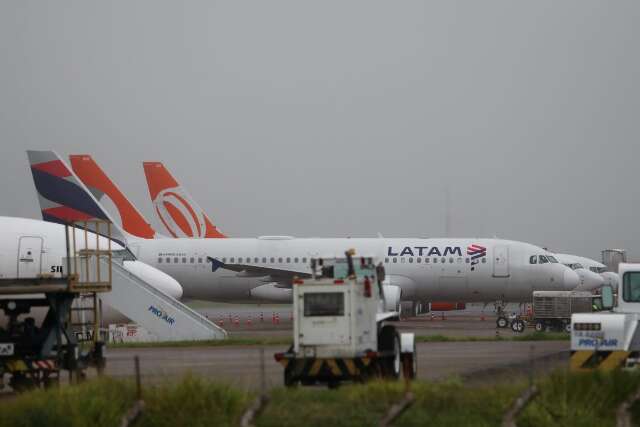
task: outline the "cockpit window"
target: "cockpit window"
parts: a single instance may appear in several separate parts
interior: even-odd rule
[[[547,260],[548,258],[549,262],[554,263],[558,263],[557,259],[555,257],[548,255],[547,256]]]
[[[546,256],[542,255],[539,255],[539,263],[542,264],[547,263],[549,262]]]
[[[537,258],[539,258],[535,255],[532,255],[530,258],[530,264],[537,264]]]
[[[574,269],[583,269],[584,267],[579,263],[575,263],[574,265]]]

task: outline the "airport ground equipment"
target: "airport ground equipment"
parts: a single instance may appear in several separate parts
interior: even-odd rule
[[[583,291],[533,291],[533,310],[531,316],[517,319],[512,322],[512,329],[517,332],[522,332],[527,323],[532,324],[537,332],[546,331],[561,331],[570,332],[571,328],[571,315],[575,313],[592,313],[594,304],[598,305],[600,297],[589,292]]]
[[[66,236],[73,235],[73,240],[67,239],[66,276],[60,277],[34,270],[32,274],[24,274],[20,277],[0,279],[0,308],[8,318],[7,329],[0,328],[0,389],[4,386],[5,374],[9,376],[9,384],[16,392],[35,387],[45,387],[58,383],[61,370],[67,370],[72,380],[82,377],[86,368],[93,366],[100,371],[105,367],[104,344],[99,337],[100,313],[98,295],[111,291],[112,271],[111,267],[112,253],[109,240],[108,248],[100,249],[97,238],[95,248],[76,250],[75,232],[68,233],[72,226],[65,226]],[[40,325],[29,314],[35,307],[46,307],[47,313]],[[96,229],[102,228],[106,236],[110,236],[110,224],[95,222]],[[91,304],[80,307],[73,303],[80,297],[90,300]],[[30,250],[20,255],[26,263],[34,254]],[[85,231],[85,244],[90,235]],[[78,322],[79,317],[85,321]]]
[[[581,313],[572,315],[571,351],[570,368],[575,371],[596,369],[601,370],[609,370],[622,367],[635,367],[640,360],[640,264],[620,263],[618,273],[621,279],[617,295],[614,295],[612,286],[603,286],[601,293],[603,310],[609,310],[596,313]]]
[[[399,333],[390,321],[399,319],[399,312],[386,312],[383,289],[384,269],[383,264],[376,265],[372,257],[356,257],[353,250],[345,252],[346,258],[320,259],[311,259],[312,278],[308,279],[295,278],[293,288],[293,303],[294,343],[287,352],[275,354],[275,359],[284,366],[284,382],[287,387],[300,383],[306,385],[322,383],[332,387],[343,381],[364,381],[371,377],[398,378],[402,371],[407,378],[414,378],[417,367],[414,333]]]

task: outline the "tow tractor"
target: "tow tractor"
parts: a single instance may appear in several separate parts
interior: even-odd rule
[[[618,294],[614,295],[612,286],[604,286],[601,291],[602,305],[604,310],[612,310],[596,313],[577,313],[572,315],[571,352],[570,367],[572,371],[589,370],[609,370],[622,367],[630,368],[636,366],[640,360],[640,264],[620,263],[619,268],[619,275],[621,279],[621,284],[618,288]]]
[[[275,360],[284,366],[284,384],[289,387],[297,384],[310,385],[319,383],[334,387],[345,381],[363,382],[372,377],[396,379],[403,373],[406,378],[415,378],[417,366],[414,333],[399,333],[391,322],[399,319],[399,313],[385,303],[383,282],[385,273],[382,263],[376,264],[373,257],[355,257],[355,250],[348,250],[343,258],[311,258],[311,277],[307,279],[295,278],[293,282],[294,343],[287,352],[275,354]]]
[[[84,377],[84,369],[92,365],[100,371],[105,367],[104,344],[99,335],[100,313],[97,294],[111,290],[111,271],[110,224],[106,224],[106,236],[110,246],[101,250],[97,238],[95,249],[86,249],[89,238],[87,230],[88,224],[84,222],[84,249],[76,250],[76,234],[73,225],[64,226],[67,237],[66,276],[57,277],[47,272],[39,272],[35,277],[0,278],[0,309],[8,320],[5,328],[0,327],[0,389],[4,387],[4,375],[9,375],[9,385],[17,392],[39,387],[48,387],[59,383],[61,370],[68,370],[71,382]],[[40,323],[35,312],[45,309],[46,313]],[[100,230],[98,222],[93,221],[96,230]],[[82,299],[86,303],[78,304]]]

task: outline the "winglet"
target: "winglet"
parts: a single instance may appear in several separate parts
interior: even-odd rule
[[[148,186],[150,196],[156,214],[169,233],[174,237],[209,238],[222,238],[227,237],[220,232],[206,214],[160,162],[144,162],[143,166]]]
[[[116,207],[119,213],[122,226],[125,231],[137,237],[148,239],[152,239],[156,235],[155,231],[135,207],[109,178],[90,155],[69,155],[70,162],[74,172],[89,189],[99,201],[103,195],[107,195]]]
[[[43,220],[63,224],[70,224],[77,221],[87,221],[98,220],[109,221],[113,224],[111,238],[121,244],[126,244],[126,235],[113,221],[111,217],[79,179],[56,153],[52,151],[36,151],[28,150],[27,153],[34,182],[38,194]],[[101,232],[101,230],[94,230],[93,227],[88,227],[95,231]]]

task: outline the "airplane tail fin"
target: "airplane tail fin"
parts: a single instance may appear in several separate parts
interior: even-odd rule
[[[113,224],[111,232],[112,239],[122,245],[126,245],[126,233],[114,222],[112,218],[80,180],[54,151],[36,151],[28,150],[27,153],[34,182],[39,198],[43,220],[63,224],[68,224],[79,221],[89,221],[98,220],[109,221]],[[86,228],[101,234],[105,233],[104,227],[97,230],[91,225]]]
[[[143,165],[150,195],[156,214],[169,233],[174,237],[209,238],[222,238],[227,237],[220,232],[206,214],[191,197],[187,192],[174,178],[161,162],[144,162]]]
[[[90,155],[71,155],[69,156],[72,169],[87,187],[98,201],[102,201],[105,195],[112,201],[119,213],[122,228],[128,233],[134,236],[146,239],[152,239],[156,235],[155,231],[135,207],[109,178]]]

